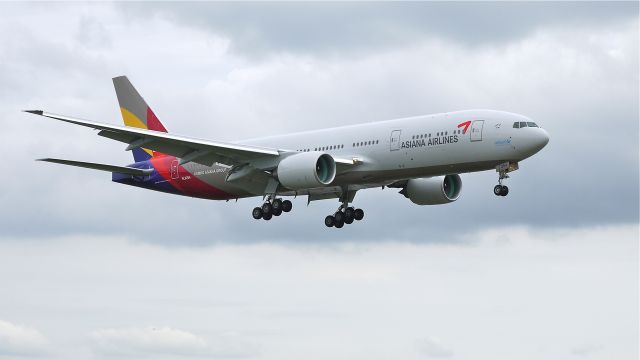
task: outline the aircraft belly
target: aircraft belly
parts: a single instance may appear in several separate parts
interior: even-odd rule
[[[210,167],[194,163],[185,164],[185,168],[187,170],[201,181],[212,187],[220,190],[229,195],[224,199],[240,198],[261,195],[265,186],[265,182],[246,181],[230,183],[226,181],[226,178],[230,167],[216,164]]]

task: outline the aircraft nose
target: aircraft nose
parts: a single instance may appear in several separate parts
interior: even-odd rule
[[[548,133],[547,131],[543,129],[538,129],[540,130],[540,134],[538,136],[538,140],[540,149],[544,148],[548,143],[550,138]]]
[[[525,158],[531,156],[544,148],[548,144],[549,140],[549,135],[544,129],[538,128],[526,128],[526,132],[522,131],[517,143],[519,144],[517,147],[521,155]]]

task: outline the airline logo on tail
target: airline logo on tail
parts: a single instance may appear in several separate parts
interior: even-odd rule
[[[114,85],[120,108],[124,123],[126,126],[162,132],[167,132],[167,130],[156,116],[152,110],[130,82],[126,76],[121,76],[113,79]],[[144,140],[141,140],[140,146],[132,149],[133,156],[136,162],[144,161],[161,154],[148,149],[143,148]]]

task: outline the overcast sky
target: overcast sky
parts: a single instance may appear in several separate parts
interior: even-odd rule
[[[638,3],[544,3],[198,3],[0,4],[0,151],[6,154],[0,206],[0,358],[21,356],[64,359],[213,358],[281,359],[285,358],[638,359],[639,73]],[[33,108],[117,124],[122,122],[110,78],[126,74],[171,132],[217,140],[230,140],[470,108],[500,109],[530,116],[550,133],[551,143],[512,174],[506,199],[493,196],[496,173],[464,174],[461,200],[444,206],[418,207],[393,190],[372,189],[357,194],[356,205],[366,210],[365,221],[338,231],[324,228],[323,217],[339,205],[333,200],[305,204],[307,199],[295,199],[293,213],[270,222],[251,220],[250,211],[261,199],[222,203],[156,193],[111,183],[109,174],[33,162],[47,156],[119,164],[133,161],[122,144],[96,136],[95,132],[19,112]]]

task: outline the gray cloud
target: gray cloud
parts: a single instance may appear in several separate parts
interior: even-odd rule
[[[126,3],[119,4],[132,19],[155,14],[177,21],[184,25],[201,27],[232,39],[232,48],[247,56],[275,52],[302,52],[306,53],[331,52],[339,53],[366,50],[376,52],[382,47],[407,46],[421,38],[428,37],[442,38],[473,46],[508,42],[522,37],[542,27],[549,26],[569,27],[603,21],[610,22],[626,18],[633,18],[637,15],[638,5],[631,2],[584,2],[578,3],[556,2],[404,2],[382,3],[378,2],[310,3],[275,3],[256,2],[252,3],[164,3],[160,4]]]

